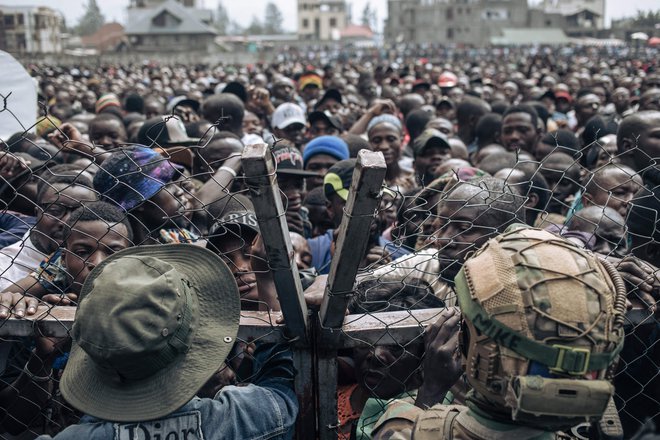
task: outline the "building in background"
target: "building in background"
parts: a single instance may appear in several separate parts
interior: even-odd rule
[[[526,0],[388,0],[388,18],[385,25],[385,40],[393,42],[459,44],[480,45],[487,44],[492,37],[500,35],[503,28],[519,28],[527,26],[529,8]]]
[[[124,47],[128,44],[124,28],[120,23],[113,22],[104,24],[98,31],[91,35],[81,37],[81,47],[86,48],[94,49],[99,53],[110,52],[114,52],[120,47]]]
[[[341,36],[341,30],[347,27],[348,21],[347,7],[345,1],[341,0],[298,0],[298,39],[305,41],[318,41],[339,40]]]
[[[25,6],[0,6],[0,49],[13,54],[35,54],[58,53],[62,52],[62,44],[61,35],[63,23],[63,17],[59,12],[47,7]]]
[[[572,37],[593,37],[602,36],[604,28],[605,0],[546,0],[530,10],[529,28],[560,28],[568,35]]]
[[[215,46],[214,39],[217,33],[211,25],[213,17],[211,10],[198,8],[198,0],[132,0],[128,9],[128,22],[124,31],[128,40],[129,47],[133,50],[147,52],[211,52]]]

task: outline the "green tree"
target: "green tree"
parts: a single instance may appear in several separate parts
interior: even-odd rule
[[[253,14],[252,20],[249,26],[246,28],[244,32],[249,35],[261,35],[264,33],[264,29],[263,25],[259,19],[255,16]]]
[[[76,28],[76,33],[81,36],[91,35],[97,31],[105,22],[105,18],[97,4],[96,0],[88,0],[85,9],[85,13],[80,19]]]
[[[229,34],[231,23],[229,16],[226,9],[222,3],[223,2],[219,2],[216,11],[214,19],[214,23],[215,27],[221,35],[225,35]]]
[[[654,27],[658,24],[660,24],[660,11],[652,11],[650,10],[645,13],[644,11],[638,10],[636,15],[633,19],[631,24],[635,27]]]
[[[280,10],[276,4],[272,2],[270,2],[266,5],[264,22],[263,26],[265,34],[279,34],[283,33],[283,16]]]

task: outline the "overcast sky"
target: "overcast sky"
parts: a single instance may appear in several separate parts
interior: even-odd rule
[[[236,21],[243,26],[249,25],[253,15],[263,19],[265,7],[269,0],[199,0],[204,8],[215,9],[221,1],[228,11],[230,18]],[[65,14],[68,26],[75,24],[83,13],[86,0],[59,0],[55,3],[51,0],[0,0],[0,4],[13,5],[43,5],[57,8]],[[606,24],[613,18],[635,15],[637,10],[660,10],[658,0],[606,0]],[[96,0],[108,21],[114,20],[124,23],[126,16],[125,9],[129,2],[128,0]],[[380,31],[387,14],[387,0],[348,0],[352,7],[354,21],[358,22],[365,4],[369,3],[376,8]],[[291,31],[296,30],[296,0],[272,0],[278,5],[284,15],[284,29]],[[539,3],[539,0],[532,0],[531,3]]]

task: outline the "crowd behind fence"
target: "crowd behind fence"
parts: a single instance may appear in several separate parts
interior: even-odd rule
[[[440,159],[431,158],[426,168],[407,179],[390,150],[378,146],[374,127],[363,126],[370,139],[356,149],[348,170],[329,166],[320,190],[320,205],[302,181],[316,177],[303,171],[296,137],[272,124],[272,132],[261,132],[260,142],[250,143],[231,133],[237,122],[231,100],[219,104],[220,114],[208,110],[214,94],[202,97],[201,88],[188,90],[188,100],[203,99],[202,107],[169,108],[152,127],[140,118],[122,120],[125,131],[135,130],[130,142],[95,138],[91,120],[110,132],[117,115],[103,115],[103,97],[94,103],[97,111],[81,124],[62,104],[43,102],[37,124],[20,121],[26,131],[4,140],[0,161],[2,216],[0,348],[2,438],[33,438],[41,433],[54,435],[78,421],[83,414],[64,400],[57,385],[68,359],[77,300],[87,275],[106,258],[128,247],[164,243],[196,243],[221,256],[233,274],[241,297],[240,331],[231,354],[197,395],[212,398],[226,385],[248,383],[261,373],[251,368],[255,344],[275,341],[290,344],[297,373],[295,387],[299,405],[295,439],[367,439],[391,399],[414,401],[424,379],[425,329],[458,305],[453,281],[464,262],[489,240],[517,223],[548,230],[612,263],[622,275],[628,292],[624,347],[612,376],[616,392],[614,401],[626,438],[631,438],[646,421],[660,418],[660,374],[658,302],[660,279],[657,267],[657,179],[659,91],[650,70],[636,110],[591,120],[582,127],[582,144],[569,144],[560,130],[537,137],[532,150],[526,144],[524,120],[508,134],[494,112],[481,112],[479,102],[462,109],[480,115],[482,137],[472,145],[453,146],[450,139],[461,137],[451,127],[445,136],[441,120],[429,135],[431,117],[415,114],[425,122],[419,130],[404,120],[417,168],[425,159],[421,152],[434,140],[444,141]],[[332,77],[326,88],[340,87],[345,76],[343,110],[324,113],[328,122],[342,115],[345,125],[355,127],[373,108],[387,138],[399,111],[411,115],[409,95],[389,90],[397,106],[368,95],[377,82],[364,85],[365,75],[351,79],[355,66]],[[70,93],[82,102],[81,77],[57,83],[46,69],[36,71],[44,94]],[[441,117],[462,126],[459,102],[469,103],[472,97],[447,97],[454,85],[435,97],[421,93],[437,117],[446,101],[456,113]],[[171,88],[162,78],[192,75],[179,67],[143,68],[152,82],[141,86],[150,92]],[[584,107],[601,108],[588,100],[599,86],[607,95],[604,103],[614,107],[615,78],[604,78],[576,100]],[[507,95],[508,79],[503,71],[466,89]],[[465,377],[456,380],[444,403],[463,404],[470,387]],[[283,80],[271,72],[241,72],[237,73],[273,89]],[[129,69],[106,83],[111,89],[124,86],[141,93]],[[548,124],[511,100],[512,115],[528,115],[534,127]],[[417,64],[417,82],[396,78],[412,90],[428,80]],[[315,245],[326,239],[328,258],[320,265]],[[382,68],[378,85],[382,97],[392,73]],[[484,139],[489,133],[488,115],[500,131],[491,143]],[[208,125],[190,123],[188,111],[205,117]],[[4,113],[22,98],[5,94]],[[261,99],[251,87],[247,107]],[[580,82],[597,76],[582,71],[575,77]],[[590,438],[583,429],[574,428],[576,438]],[[112,102],[110,107],[131,106],[127,95],[123,104]],[[536,67],[543,73],[549,64],[547,58]],[[636,58],[622,63],[631,72]],[[513,86],[526,87],[524,74]],[[428,140],[415,148],[413,138]],[[90,86],[104,79],[84,79]],[[556,62],[570,70],[566,58]],[[639,78],[631,74],[629,89]],[[320,208],[322,222],[314,219]]]

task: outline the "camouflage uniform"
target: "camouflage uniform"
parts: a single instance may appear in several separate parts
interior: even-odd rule
[[[580,424],[598,422],[612,403],[613,387],[610,381],[623,340],[623,326],[626,298],[625,285],[614,268],[565,240],[548,232],[513,224],[505,233],[491,240],[465,263],[455,280],[456,294],[464,319],[459,340],[465,360],[466,376],[473,389],[468,399],[468,407],[437,405],[425,411],[410,405],[398,403],[389,407],[374,429],[375,439],[407,439],[422,440],[461,439],[539,439],[580,438],[560,432]],[[396,419],[407,422],[389,432],[385,422]]]

